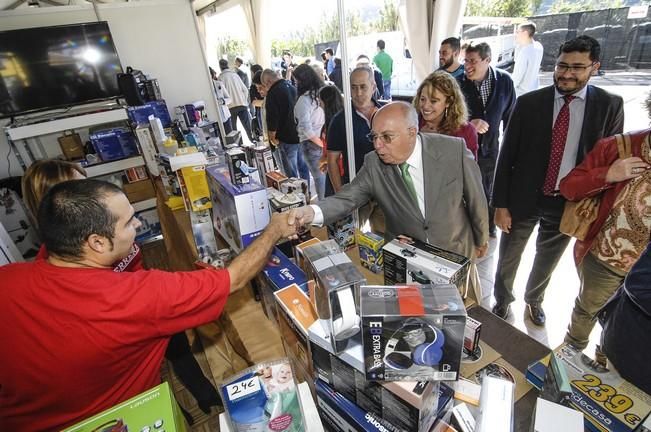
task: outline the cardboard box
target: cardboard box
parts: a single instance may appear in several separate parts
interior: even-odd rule
[[[131,183],[127,183],[123,184],[122,188],[125,194],[131,203],[133,203],[157,197],[152,181],[149,179],[145,179],[147,180],[143,180]]]
[[[140,167],[135,167],[124,170],[124,175],[126,178],[128,183],[131,183],[143,180],[149,178],[146,170],[144,166],[138,166]]]
[[[281,191],[282,184],[289,180],[282,172],[278,171],[270,171],[266,173],[266,183],[267,187],[271,187],[279,191]]]
[[[228,167],[231,181],[235,185],[243,185],[248,184],[252,181],[249,175],[249,167],[247,162],[245,153],[240,148],[234,148],[225,152],[226,159],[226,163]]]
[[[538,397],[534,410],[532,432],[584,432],[584,425],[583,416],[580,412],[559,404],[554,403]]]
[[[78,133],[73,133],[69,135],[65,135],[58,137],[58,141],[62,151],[67,160],[71,160],[82,159],[85,157],[84,146]]]
[[[287,194],[279,191],[273,188],[267,188],[267,193],[271,209],[272,212],[281,213],[303,206],[305,198],[301,193],[291,193]]]
[[[177,171],[180,186],[186,209],[186,210],[195,212],[202,211],[212,208],[212,203],[206,175],[206,168],[202,165],[196,166],[184,167]]]
[[[479,344],[481,329],[481,323],[473,318],[467,315],[466,327],[464,333],[464,345],[463,350],[465,355],[472,355],[476,351]]]
[[[224,267],[224,262],[219,255],[219,249],[215,238],[211,215],[209,210],[195,211],[190,212],[190,218],[193,236],[197,251],[197,256],[199,261],[205,264],[214,265],[218,267]]]
[[[356,336],[360,330],[359,307],[359,287],[366,280],[349,258],[333,240],[321,242],[304,249],[303,253],[305,258],[309,263],[308,279],[315,279],[315,289],[309,296],[314,302],[315,308],[324,328],[331,337],[333,351],[337,353],[345,348],[351,338]]]
[[[412,381],[416,380],[425,381],[456,380],[459,375],[466,317],[466,310],[455,285],[431,285],[389,286],[362,286],[360,296],[362,323],[362,341],[364,349],[365,371],[367,380],[391,381],[402,380]]]
[[[428,430],[436,418],[436,409],[439,392],[438,383],[426,382],[380,382],[366,381],[363,369],[364,362],[362,346],[358,343],[351,343],[346,350],[337,355],[332,352],[330,340],[319,324],[315,323],[309,329],[310,349],[314,372],[318,378],[360,408],[384,420],[395,429],[413,431]],[[451,399],[451,392],[449,388],[443,390],[443,402],[447,405]]]
[[[348,215],[337,221],[326,226],[327,230],[328,238],[336,241],[340,248],[345,251],[355,247],[355,233],[356,229],[355,222],[353,215]]]
[[[157,209],[154,208],[135,213],[135,217],[141,222],[141,226],[136,231],[136,235],[135,239],[138,243],[162,234],[160,220]]]
[[[97,131],[90,134],[89,138],[95,150],[101,159],[105,162],[125,158],[139,154],[139,152],[134,134],[125,128],[115,128],[107,130]]]
[[[231,183],[227,168],[222,165],[214,165],[206,169],[213,208],[213,224],[217,231],[235,252],[239,252],[255,240],[269,223],[270,219],[269,205],[265,188],[253,181],[249,184],[236,186]]]
[[[186,432],[185,420],[170,388],[169,383],[164,383],[92,417],[66,429],[62,432],[129,431],[149,431]]]
[[[305,261],[304,250],[308,247],[320,243],[320,239],[315,237],[308,240],[298,244],[294,246],[294,252],[293,250],[294,258],[296,264],[301,270],[307,274],[309,265],[309,262]]]
[[[149,125],[149,117],[152,116],[159,119],[163,127],[167,128],[171,127],[172,121],[166,104],[164,100],[149,101],[140,106],[131,106],[127,107],[127,114],[131,122],[134,126],[145,125]]]
[[[381,273],[383,270],[383,257],[382,248],[384,244],[384,238],[372,232],[364,233],[358,230],[357,235],[357,244],[358,244],[360,260],[362,265],[374,273]]]
[[[303,205],[309,204],[310,200],[310,194],[308,182],[304,179],[292,177],[286,180],[280,184],[280,192],[287,194],[295,194],[303,199]]]
[[[384,259],[384,269],[385,285],[395,285],[415,283],[424,284],[430,283],[439,284],[453,284],[457,286],[461,294],[465,298],[466,286],[466,281],[470,265],[470,260],[463,256],[417,240],[407,243],[394,239],[383,247]]]
[[[634,430],[651,411],[651,397],[621,377],[616,371],[596,366],[593,361],[583,353],[566,344],[562,344],[552,352],[565,366],[572,389],[572,395],[569,402],[569,406],[583,413],[586,430],[596,432],[607,430],[613,432],[629,432]],[[527,370],[527,380],[533,385],[537,387],[542,385],[550,357],[548,356],[530,365]]]
[[[260,183],[265,184],[266,182],[266,175],[267,173],[275,170],[275,166],[271,149],[267,146],[261,145],[254,148],[255,166],[257,167],[260,178]]]

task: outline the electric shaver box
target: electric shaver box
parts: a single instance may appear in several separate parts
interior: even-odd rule
[[[314,372],[318,380],[325,383],[359,408],[382,420],[387,430],[398,431],[428,431],[437,416],[437,402],[439,395],[438,383],[423,381],[377,382],[365,380],[362,345],[357,342],[350,343],[346,350],[336,355],[332,351],[329,337],[317,322],[308,329],[311,356]]]
[[[333,351],[337,353],[345,349],[351,338],[359,338],[360,327],[359,308],[359,288],[365,281],[364,277],[346,254],[342,251],[335,241],[329,240],[314,245],[304,249],[303,254],[307,264],[307,280],[314,279],[315,283],[310,294],[310,298],[325,330],[331,337]]]
[[[464,298],[466,293],[466,282],[470,266],[470,260],[462,255],[442,249],[433,245],[416,240],[403,240],[395,239],[385,245],[383,249],[385,285],[418,284],[455,284]]]
[[[463,302],[455,285],[440,285],[429,284],[423,285],[389,286],[361,286],[360,301],[362,321],[362,338],[366,379],[376,381],[445,381],[458,379],[464,338],[464,334],[467,315]]]

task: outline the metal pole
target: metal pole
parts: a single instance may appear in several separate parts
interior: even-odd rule
[[[356,175],[355,151],[353,135],[352,114],[351,94],[350,87],[350,77],[348,65],[348,59],[346,33],[346,24],[344,4],[344,0],[338,0],[337,3],[340,28],[340,39],[342,72],[344,97],[344,112],[346,133],[349,177],[349,181],[352,181]]]

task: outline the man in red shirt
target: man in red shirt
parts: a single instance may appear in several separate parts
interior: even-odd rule
[[[227,269],[169,273],[160,271],[113,272],[113,264],[128,255],[140,222],[134,216],[134,210],[121,190],[112,184],[95,180],[77,180],[62,183],[52,188],[41,204],[38,221],[43,242],[49,253],[48,258],[0,267],[0,391],[0,430],[9,431],[59,430],[134,396],[160,383],[160,367],[170,335],[213,320],[219,316],[230,293],[241,288],[260,271],[277,241],[295,234],[295,227],[288,225],[287,215],[275,215],[262,235],[235,259]]]

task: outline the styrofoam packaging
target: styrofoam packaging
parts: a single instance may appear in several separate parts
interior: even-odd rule
[[[350,259],[333,240],[328,241],[321,242],[304,249],[304,256],[309,265],[308,279],[315,279],[315,285],[314,292],[310,297],[314,302],[315,309],[328,334],[332,335],[332,346],[334,351],[338,352],[344,349],[351,338],[359,334],[360,329],[359,306],[359,288],[361,284],[365,283],[365,279]]]
[[[360,301],[362,321],[362,340],[364,352],[366,379],[370,380],[387,381],[434,381],[458,379],[463,344],[466,319],[466,310],[455,285],[427,285],[390,286],[361,286]]]
[[[243,432],[251,432],[273,430],[292,432],[302,432],[306,430],[297,386],[289,360],[285,358],[277,361],[261,363],[225,380],[220,387],[221,394],[230,424],[234,431]]]
[[[416,283],[425,284],[429,283],[438,284],[453,284],[457,286],[461,294],[465,297],[466,289],[466,281],[470,265],[470,260],[463,256],[417,240],[406,242],[395,239],[383,246],[385,285],[394,285]]]
[[[256,182],[246,185],[232,185],[228,171],[224,165],[215,165],[206,168],[208,183],[211,193],[211,198],[213,205],[213,224],[222,237],[235,252],[239,252],[255,240],[269,223],[270,219],[270,213],[266,190]]]
[[[229,171],[231,182],[235,185],[240,185],[249,184],[251,180],[247,170],[243,169],[244,165],[248,166],[245,153],[239,147],[226,151],[226,161]]]

